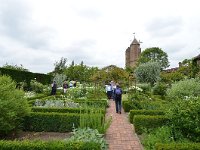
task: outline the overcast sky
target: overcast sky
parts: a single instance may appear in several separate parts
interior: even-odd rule
[[[142,51],[147,48],[154,47],[159,47],[168,54],[171,67],[176,67],[180,61],[194,57],[200,54],[200,23],[199,0],[0,0],[0,67],[6,63],[14,65],[20,65],[21,64],[32,72],[47,73],[53,70],[55,61],[60,61],[61,57],[67,58],[69,64],[73,60],[77,63],[83,61],[85,65],[92,66],[102,67],[113,64],[121,67],[125,67],[125,51],[132,41],[134,37],[133,33],[135,32],[136,39],[142,41],[141,45]]]

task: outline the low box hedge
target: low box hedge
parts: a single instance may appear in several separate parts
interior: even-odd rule
[[[160,110],[161,108],[165,103],[161,101],[154,101],[140,100],[142,101],[138,100],[127,100],[129,101],[124,101],[122,102],[123,106],[125,112],[131,112],[129,111],[135,109],[139,110],[143,109],[150,110]]]
[[[136,105],[135,107],[134,104],[131,102],[133,101],[122,101],[122,106],[125,112],[128,112],[133,109],[137,109]]]
[[[44,98],[49,96],[45,94],[38,94],[38,95],[33,97],[27,98],[28,101],[32,100]]]
[[[164,112],[160,110],[130,110],[129,119],[130,122],[133,123],[133,119],[135,115],[164,115]]]
[[[85,113],[93,111],[92,109],[78,108],[53,108],[37,107],[32,107],[32,112],[50,112],[65,113],[76,113],[80,114],[81,113]],[[104,114],[105,114],[105,110],[103,109],[95,109],[95,111],[103,112],[101,113]]]
[[[80,114],[76,114],[70,113],[71,114],[61,113],[47,113],[37,112],[33,112],[24,118],[24,126],[23,126],[25,131],[43,131],[60,132],[65,132],[72,131],[73,127],[77,128],[79,126],[80,122]]]
[[[60,141],[51,141],[47,142],[43,141],[0,141],[0,149],[3,150],[100,150],[101,148],[101,147],[99,143],[89,142],[78,142]]]
[[[150,130],[155,128],[160,127],[167,124],[169,121],[169,120],[166,116],[162,115],[151,116],[149,115],[135,115],[133,119],[135,130],[135,132],[138,134],[142,134],[144,132],[144,128],[146,130]]]
[[[162,144],[158,143],[157,145],[156,143],[156,150],[200,150],[200,143],[176,143],[166,144]]]
[[[90,123],[92,126],[93,122],[91,121],[96,121],[97,119],[97,118],[101,117],[101,118],[100,122],[94,122],[94,124],[97,123],[101,124],[98,126],[102,126],[104,121],[104,114],[98,113],[88,113],[90,114],[85,113],[85,114],[66,113],[44,112],[33,112],[24,118],[24,122],[23,129],[26,131],[35,131],[39,132],[43,131],[50,132],[66,132],[73,131],[71,130],[80,126],[81,117],[87,120],[91,120],[87,123]]]

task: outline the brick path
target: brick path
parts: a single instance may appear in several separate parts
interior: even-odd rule
[[[111,100],[109,103],[110,103],[110,106],[107,110],[106,117],[112,116],[112,122],[106,134],[106,139],[109,145],[109,150],[143,150],[143,148],[137,136],[134,131],[134,129],[132,125],[128,120],[127,114],[122,109],[122,113],[120,114],[116,113],[115,108],[115,102]]]

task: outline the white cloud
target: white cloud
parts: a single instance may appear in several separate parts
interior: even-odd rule
[[[86,65],[103,67],[107,65],[114,64],[124,68],[125,62],[125,51],[133,39],[133,32],[136,32],[136,38],[143,42],[141,46],[143,50],[150,47],[160,47],[168,54],[170,63],[172,67],[178,66],[178,62],[184,59],[193,57],[199,54],[199,50],[200,22],[200,18],[198,4],[198,0],[183,1],[173,0],[164,1],[156,0],[147,1],[145,0],[138,1],[134,0],[116,0],[83,0],[85,1],[77,0],[13,0],[0,0],[0,66],[6,63],[21,64],[31,70],[29,71],[46,73],[53,70],[53,64],[62,57],[67,58],[69,62],[73,60],[77,63],[83,61]]]

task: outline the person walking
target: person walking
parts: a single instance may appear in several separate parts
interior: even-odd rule
[[[64,94],[66,94],[68,86],[68,85],[67,81],[64,81],[63,86],[63,90]]]
[[[112,99],[112,89],[111,84],[107,84],[109,85],[106,85],[106,89],[107,97],[109,100]]]
[[[56,81],[53,81],[52,85],[50,86],[52,86],[51,95],[56,95],[57,86]]]
[[[118,84],[116,86],[115,92],[114,90],[115,96],[115,101],[116,109],[116,113],[120,113],[121,115],[121,110],[122,104],[121,106],[122,100],[122,90]]]

